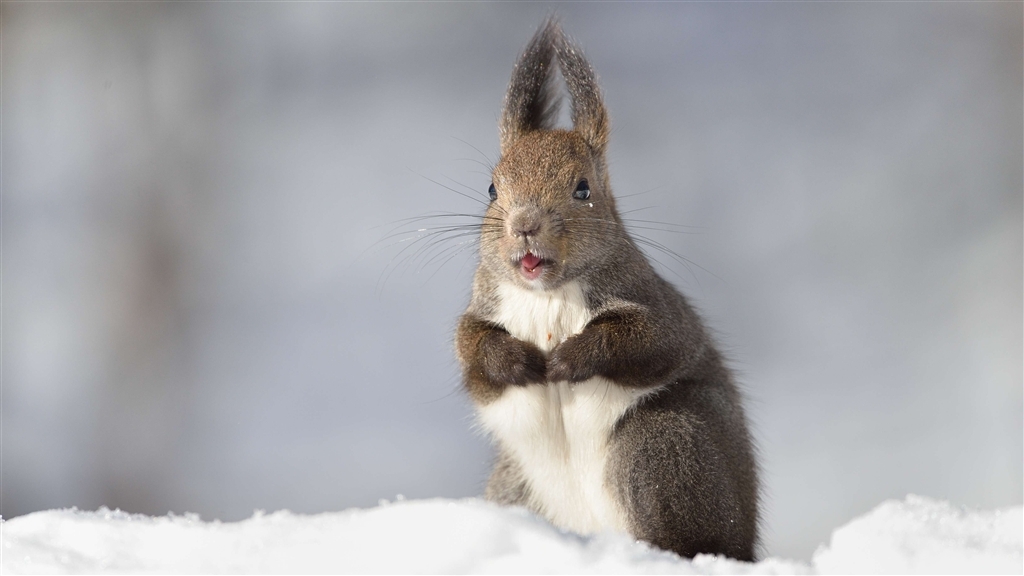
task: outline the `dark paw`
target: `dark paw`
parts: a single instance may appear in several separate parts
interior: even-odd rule
[[[545,382],[546,364],[544,354],[535,346],[506,335],[496,341],[487,349],[484,363],[488,376],[492,381],[508,385],[525,385],[533,383],[541,383]]]
[[[559,345],[552,353],[547,364],[547,382],[560,382],[565,381],[576,383],[586,380],[596,375],[597,371],[592,352],[585,340],[574,337]]]

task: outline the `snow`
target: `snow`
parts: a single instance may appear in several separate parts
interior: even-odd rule
[[[994,511],[970,511],[915,495],[904,500],[887,502],[835,531],[829,545],[819,548],[810,563],[770,558],[752,565],[708,555],[687,560],[613,532],[584,537],[561,531],[522,509],[502,508],[479,499],[398,501],[373,508],[309,515],[286,512],[260,513],[237,523],[206,522],[193,515],[153,517],[110,511],[49,510],[22,516],[0,523],[0,571],[7,573],[155,572],[344,573],[380,572],[395,573],[748,573],[753,574],[863,572],[1021,572],[1024,512],[1020,506]]]
[[[886,501],[871,512],[834,531],[829,546],[818,549],[813,558],[815,568],[822,573],[1022,573],[1022,543],[1024,539],[1024,507],[1016,507],[993,511],[970,511],[955,507],[948,503],[912,495],[901,501]]]

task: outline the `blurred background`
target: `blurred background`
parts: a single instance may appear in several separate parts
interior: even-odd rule
[[[693,227],[681,235],[656,224],[635,230],[696,263],[688,269],[660,252],[658,268],[701,308],[743,381],[763,468],[766,553],[804,559],[838,526],[886,499],[917,493],[980,508],[1022,503],[1022,381],[1022,157],[1022,5],[1018,3],[485,3],[4,3],[2,7],[2,476],[0,512],[6,518],[53,507],[117,507],[135,513],[199,512],[204,519],[239,520],[259,509],[312,513],[375,505],[381,499],[480,495],[491,457],[486,439],[473,431],[471,406],[461,392],[451,342],[455,319],[467,303],[476,254],[464,237],[418,252],[401,220],[438,211],[480,213],[497,151],[497,117],[514,60],[537,26],[553,10],[582,44],[601,78],[614,128],[610,152],[613,185],[633,217]]]

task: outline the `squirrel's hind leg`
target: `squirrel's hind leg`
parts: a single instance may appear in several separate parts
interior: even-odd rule
[[[506,506],[522,506],[530,508],[528,487],[516,463],[500,450],[485,490],[484,497],[488,500]]]
[[[738,462],[727,453],[730,432],[708,421],[716,419],[705,407],[686,407],[686,402],[663,396],[653,402],[661,406],[644,405],[624,417],[617,426],[613,440],[608,479],[626,511],[631,531],[635,537],[689,558],[702,553],[723,555],[743,561],[753,561],[757,542],[756,483],[752,462]]]

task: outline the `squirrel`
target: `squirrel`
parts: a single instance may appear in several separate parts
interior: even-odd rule
[[[610,125],[594,72],[578,45],[564,35],[556,19],[550,17],[538,30],[515,65],[500,119],[500,159],[493,171],[489,203],[480,226],[480,253],[470,301],[456,328],[455,345],[465,388],[475,406],[479,424],[496,443],[497,457],[483,496],[494,503],[526,507],[561,528],[586,535],[605,530],[620,531],[689,558],[704,552],[753,562],[758,541],[758,482],[755,456],[739,393],[730,372],[695,310],[680,292],[658,275],[623,225],[610,184],[606,156]],[[571,101],[572,129],[556,129],[559,99],[555,84],[555,65],[561,70]]]

